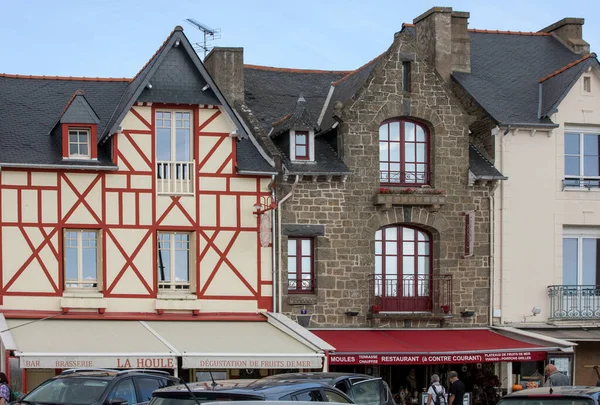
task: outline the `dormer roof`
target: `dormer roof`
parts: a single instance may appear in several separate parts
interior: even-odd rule
[[[90,105],[85,97],[83,90],[78,89],[72,96],[60,117],[60,123],[67,124],[71,123],[84,124],[100,124],[100,119],[96,113]]]
[[[301,94],[297,100],[297,101],[293,112],[287,115],[275,123],[273,124],[273,128],[271,133],[271,137],[275,137],[292,129],[313,130],[318,130],[317,124],[308,107],[305,99]]]

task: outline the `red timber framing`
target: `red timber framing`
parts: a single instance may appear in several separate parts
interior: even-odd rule
[[[101,255],[102,291],[105,298],[156,298],[158,293],[157,282],[157,261],[153,259],[152,279],[145,277],[135,261],[150,239],[152,258],[157,256],[157,231],[195,232],[195,258],[196,284],[192,289],[199,299],[222,300],[255,300],[261,309],[271,309],[271,297],[263,295],[263,286],[272,285],[272,281],[263,281],[261,275],[261,250],[258,217],[250,224],[242,224],[241,211],[252,211],[252,203],[269,194],[268,190],[261,190],[261,177],[244,177],[250,182],[255,182],[254,191],[241,191],[231,183],[242,177],[236,174],[236,143],[233,137],[229,153],[215,165],[216,152],[231,138],[229,132],[210,132],[210,124],[223,113],[217,106],[188,106],[151,104],[151,121],[134,107],[129,111],[142,125],[113,136],[113,161],[119,165],[119,171],[102,172],[90,170],[22,170],[3,168],[0,174],[0,196],[16,194],[16,214],[5,215],[4,198],[0,198],[0,242],[5,232],[18,230],[31,252],[19,267],[6,272],[4,260],[0,260],[0,305],[6,296],[60,296],[64,293],[63,229],[94,229],[100,231]],[[155,111],[162,108],[193,111],[193,141],[195,168],[195,197],[185,195],[157,196],[156,175]],[[247,280],[243,272],[235,266],[229,255],[242,232],[254,232],[257,249],[256,280]],[[245,295],[229,295],[211,290],[211,284],[222,269],[233,272],[249,292]],[[25,274],[30,264],[35,261],[39,265],[51,288],[40,291],[13,287]],[[117,288],[126,272],[133,272],[143,287],[143,293],[123,293],[123,288]],[[122,256],[124,263],[111,271],[114,277],[107,277],[107,246],[109,242]],[[231,214],[220,212],[223,199],[234,200],[237,211],[235,223],[222,223],[222,214],[232,218]],[[127,249],[122,239],[126,230],[141,230],[143,235],[134,249]],[[216,213],[203,213],[201,196],[210,196],[216,200]],[[202,179],[221,179],[224,186],[218,190],[202,188]],[[209,252],[218,255],[218,262],[209,268],[200,264]],[[85,213],[87,220],[83,223],[74,222],[74,212]],[[201,225],[201,214],[214,216],[214,223]],[[166,220],[173,213],[186,220],[175,223]],[[7,182],[2,178],[11,174],[25,180]],[[41,259],[41,252],[48,249],[56,263],[48,263],[48,251]],[[156,204],[159,198],[169,201],[164,210]],[[231,235],[225,247],[218,243],[224,235]],[[118,211],[107,216],[109,201]],[[195,198],[195,213],[189,210],[189,200]],[[34,213],[24,205],[25,201],[38,207]],[[73,202],[70,206],[64,206],[66,193]],[[127,215],[125,210],[134,205],[134,215]],[[49,213],[47,207],[56,204],[56,212]],[[202,110],[210,110],[211,114],[200,122],[207,112]],[[103,197],[99,203],[91,195]],[[42,175],[51,181],[40,181]],[[3,247],[0,243],[0,259]]]

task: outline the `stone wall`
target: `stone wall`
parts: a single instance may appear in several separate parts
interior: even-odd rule
[[[284,311],[293,317],[304,307],[312,316],[311,327],[366,327],[373,324],[367,317],[369,307],[368,276],[374,274],[374,236],[379,227],[391,224],[411,224],[430,231],[434,238],[433,273],[453,275],[453,309],[451,318],[443,320],[422,316],[388,318],[379,320],[380,325],[398,327],[481,326],[487,324],[489,311],[489,186],[468,186],[468,127],[469,119],[447,85],[430,65],[417,56],[411,67],[411,94],[402,92],[402,55],[414,54],[413,38],[402,32],[385,55],[380,59],[363,88],[343,107],[338,136],[343,137],[343,158],[353,173],[345,182],[334,180],[330,182],[299,182],[292,197],[283,205],[282,222],[292,224],[321,224],[325,226],[325,235],[316,238],[316,266],[317,286],[315,295],[299,296],[295,294],[283,297]],[[446,202],[437,212],[418,206],[400,206],[384,212],[372,203],[379,186],[379,155],[378,132],[381,121],[395,117],[407,117],[427,124],[431,134],[432,187],[445,190]],[[473,257],[464,258],[465,236],[463,211],[472,210],[476,213],[475,248]],[[283,280],[287,280],[286,263],[287,239],[283,236]],[[291,189],[280,178],[278,192],[281,197]],[[476,317],[464,318],[459,313],[466,309],[476,311]],[[348,310],[360,312],[356,317],[344,315]]]

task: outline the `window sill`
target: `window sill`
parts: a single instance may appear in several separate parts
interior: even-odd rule
[[[176,293],[168,294],[162,293],[158,295],[155,301],[155,309],[158,311],[179,311],[183,310],[192,311],[199,311],[201,308],[201,303],[196,296],[188,292],[184,293]]]
[[[86,157],[80,156],[82,157],[63,157],[62,160],[65,161],[84,162],[94,161],[94,162],[99,160],[96,158]]]
[[[296,164],[315,164],[318,163],[314,160],[295,160],[290,159],[291,163]]]
[[[157,295],[157,299],[160,300],[175,300],[179,301],[184,300],[197,300],[197,296],[195,294],[188,291],[183,291],[179,292],[159,292]]]
[[[373,204],[379,207],[380,210],[385,211],[389,210],[394,206],[401,206],[405,205],[416,206],[428,206],[433,211],[439,210],[441,206],[446,203],[446,197],[442,194],[424,194],[415,193],[411,194],[375,194]]]
[[[94,292],[87,293],[81,292],[72,293],[66,292],[61,299],[60,304],[62,309],[107,309],[107,300],[103,297],[102,293]]]
[[[310,292],[288,292],[287,300],[289,305],[315,305],[318,300],[317,296],[315,292]]]

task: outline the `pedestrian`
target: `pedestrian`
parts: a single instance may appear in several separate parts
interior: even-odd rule
[[[10,401],[10,390],[6,374],[2,372],[0,372],[0,405],[7,405]]]
[[[440,377],[436,374],[431,375],[431,384],[427,392],[428,394],[426,405],[432,405],[432,400],[434,405],[447,405],[446,397],[446,393],[444,387],[440,383]]]
[[[456,371],[450,371],[448,374],[448,378],[450,382],[450,386],[449,397],[448,405],[463,405],[464,396],[465,392],[465,386],[463,382],[458,379],[458,375]]]
[[[564,374],[559,371],[554,364],[548,364],[545,368],[546,381],[544,385],[548,387],[557,386],[571,386],[570,381],[568,377]]]

